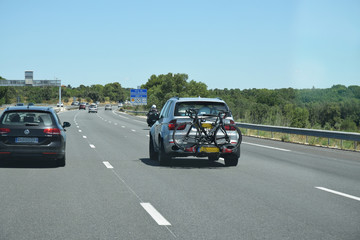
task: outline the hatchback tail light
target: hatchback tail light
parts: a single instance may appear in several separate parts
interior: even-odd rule
[[[172,120],[171,120],[168,125],[168,129],[171,130],[175,130],[176,127],[176,130],[184,130],[186,126],[186,125],[184,122],[183,124],[179,126],[177,123],[177,120],[176,119]]]
[[[225,125],[225,130],[230,131],[235,131],[236,130],[235,127],[233,127],[229,125]],[[233,125],[236,123],[232,120],[230,120],[230,124],[234,124]]]
[[[10,132],[10,129],[8,128],[0,128],[0,134],[6,134]]]
[[[45,130],[44,128],[44,133],[50,135],[60,135],[61,133],[60,129],[56,128],[46,128]]]

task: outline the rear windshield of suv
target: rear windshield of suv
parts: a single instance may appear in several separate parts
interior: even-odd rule
[[[197,110],[199,115],[207,114],[216,115],[221,111],[229,111],[226,105],[226,104],[219,102],[201,102],[195,101],[197,102],[178,102],[176,103],[174,115],[177,116],[185,116],[186,110],[190,109],[195,109]]]
[[[10,112],[5,112],[3,117],[1,121],[2,124],[9,125],[23,125],[27,123],[32,123],[36,124],[36,123],[43,126],[51,126],[53,125],[53,121],[51,113],[43,112],[36,112],[30,111],[32,112],[26,111],[8,111]]]

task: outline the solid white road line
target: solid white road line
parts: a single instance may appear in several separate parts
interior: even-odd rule
[[[277,150],[283,151],[290,152],[291,150],[279,148],[273,147],[262,145],[251,143],[245,142],[241,142],[244,144],[246,144],[260,147],[272,149]]]
[[[105,161],[103,161],[103,164],[109,169],[113,169],[113,167],[109,162]]]
[[[148,213],[157,223],[158,225],[171,226],[171,225],[156,209],[149,203],[140,203],[141,205]]]
[[[332,193],[338,195],[352,199],[359,201],[360,201],[360,198],[358,197],[347,194],[340,192],[329,189],[322,187],[314,187],[320,190]]]
[[[95,149],[95,146],[93,144],[89,144],[91,148]]]

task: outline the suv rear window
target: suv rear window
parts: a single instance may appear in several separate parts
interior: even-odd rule
[[[191,109],[189,108],[195,109],[197,110],[199,115],[208,114],[216,115],[221,111],[229,111],[226,105],[226,104],[219,102],[201,102],[195,101],[197,102],[178,102],[176,103],[174,115],[177,116],[185,116],[186,110]]]
[[[3,117],[1,121],[2,124],[9,125],[23,125],[27,123],[33,123],[45,126],[52,126],[53,122],[51,113],[44,112],[40,112],[18,111],[8,111],[10,112],[5,112]]]

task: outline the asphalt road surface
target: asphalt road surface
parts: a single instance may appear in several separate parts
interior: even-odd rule
[[[222,158],[217,162],[209,162],[205,159],[187,158],[176,158],[170,166],[159,166],[158,162],[150,160],[148,153],[149,130],[144,119],[100,108],[97,114],[79,110],[59,113],[61,121],[69,121],[72,125],[67,131],[67,165],[62,168],[45,161],[35,160],[20,160],[0,162],[0,240],[45,239],[178,239],[292,239],[360,240],[360,153],[320,148],[245,137],[241,146],[241,157],[237,167],[225,167]]]

